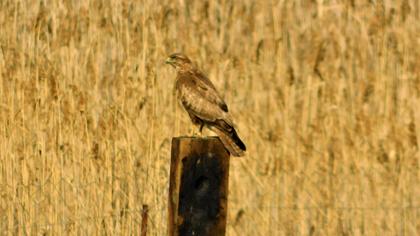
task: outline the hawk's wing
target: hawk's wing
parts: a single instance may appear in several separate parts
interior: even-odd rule
[[[246,150],[246,146],[239,137],[234,128],[233,123],[227,111],[228,111],[227,107],[223,100],[220,96],[211,82],[205,76],[195,73],[179,73],[177,78],[176,87],[177,94],[182,104],[191,117],[197,117],[205,123],[217,134],[224,145],[231,154],[235,156],[242,156]]]
[[[205,95],[210,100],[218,105],[223,111],[228,112],[228,108],[222,97],[219,94],[214,86],[211,82],[206,76],[199,72],[194,72],[193,76],[192,74],[194,80],[192,80],[196,83],[197,89],[199,89],[203,95]]]
[[[207,78],[203,76],[197,76],[197,74],[187,73],[178,75],[176,86],[177,93],[180,100],[183,105],[188,112],[193,114],[203,120],[209,122],[214,122],[219,119],[225,120],[228,124],[233,126],[232,122],[227,112],[227,107],[225,103],[218,93],[215,88]]]

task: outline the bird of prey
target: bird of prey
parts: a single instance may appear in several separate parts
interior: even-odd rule
[[[177,71],[175,86],[176,93],[178,98],[192,120],[193,124],[198,125],[200,132],[204,126],[212,130],[217,134],[227,150],[234,156],[244,156],[246,149],[246,147],[239,137],[235,129],[231,118],[228,112],[228,107],[221,97],[212,83],[205,75],[196,68],[188,57],[180,53],[174,53],[167,58],[166,63],[172,65]]]

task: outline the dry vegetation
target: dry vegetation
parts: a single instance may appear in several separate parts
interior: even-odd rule
[[[417,235],[420,230],[420,4],[418,0],[336,1],[190,1],[100,1],[23,1],[2,0],[0,7],[0,234],[54,235],[63,234],[131,235],[139,232],[142,203],[150,206],[149,235],[164,235],[166,231],[168,176],[171,138],[191,132],[190,120],[177,104],[173,94],[174,71],[163,63],[169,53],[183,51],[197,62],[223,94],[231,108],[239,130],[249,149],[247,157],[231,160],[228,235]]]

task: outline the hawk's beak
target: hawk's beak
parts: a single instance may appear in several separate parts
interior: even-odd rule
[[[174,60],[173,59],[169,57],[169,58],[166,59],[165,63],[171,65],[175,67],[174,64]]]
[[[165,62],[167,64],[172,64],[173,60],[172,62],[171,58],[167,58]]]

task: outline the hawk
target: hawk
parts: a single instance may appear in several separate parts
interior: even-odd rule
[[[167,58],[166,63],[172,65],[177,71],[175,86],[176,93],[178,98],[192,120],[193,124],[198,125],[201,133],[204,126],[205,126],[213,131],[217,134],[227,150],[234,156],[243,156],[246,150],[246,146],[239,137],[236,131],[232,120],[228,112],[228,107],[210,80],[201,72],[196,68],[188,57],[180,53],[174,53]]]

